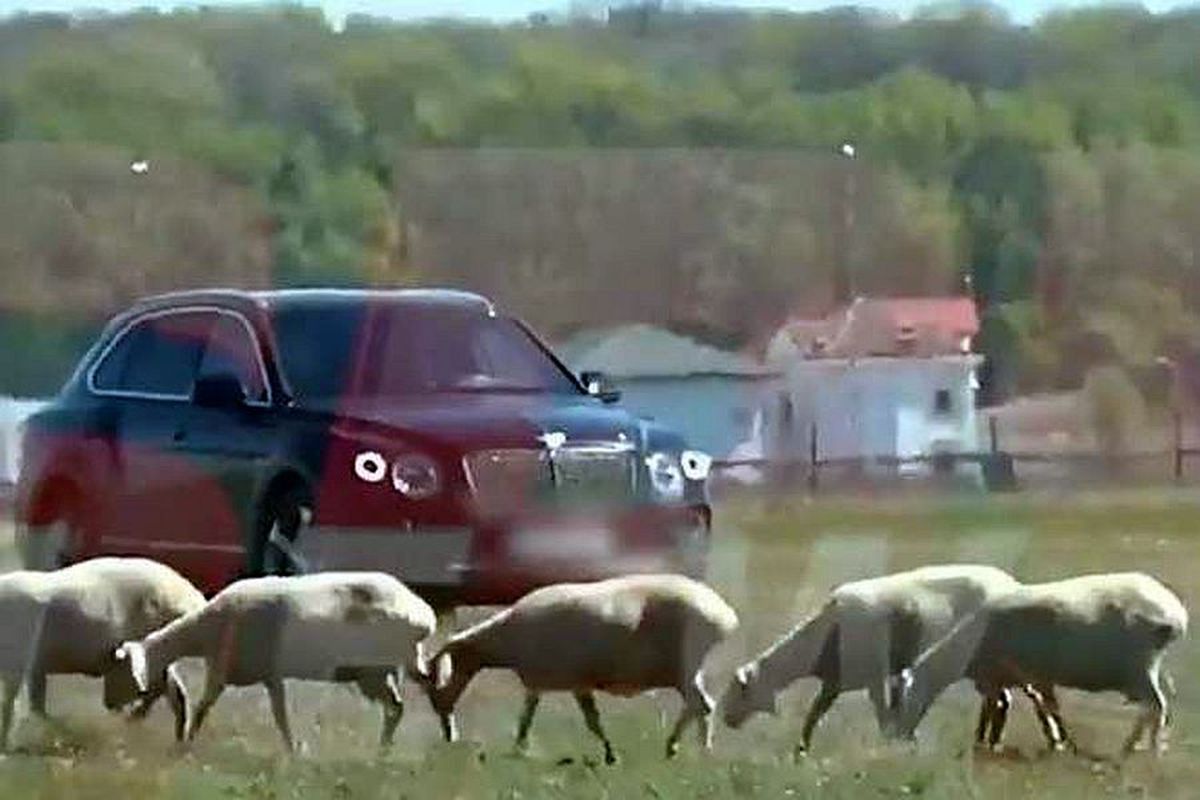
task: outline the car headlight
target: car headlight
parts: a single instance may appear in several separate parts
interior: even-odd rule
[[[357,477],[364,481],[371,483],[377,483],[383,481],[387,473],[387,462],[380,453],[373,451],[362,451],[355,456],[354,470]]]
[[[713,459],[704,452],[693,450],[686,450],[681,454],[680,461],[683,474],[688,479],[694,481],[701,481],[706,480],[710,472]]]
[[[401,456],[394,460],[391,467],[391,480],[394,489],[408,499],[417,500],[426,499],[436,494],[440,490],[441,478],[437,464],[433,459],[421,454],[414,453]]]
[[[679,460],[675,455],[664,452],[656,452],[647,457],[646,461],[651,485],[656,495],[661,499],[675,501],[682,499],[684,492],[684,475]]]

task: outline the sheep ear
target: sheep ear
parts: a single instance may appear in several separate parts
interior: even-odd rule
[[[745,665],[738,668],[735,673],[735,679],[740,686],[747,687],[752,676],[752,669],[749,665]]]
[[[120,662],[128,662],[133,679],[139,692],[144,693],[148,691],[149,685],[148,667],[145,650],[141,645],[135,642],[126,642],[118,647],[114,652],[114,657]]]
[[[433,669],[433,683],[436,689],[440,690],[445,689],[450,682],[453,672],[453,667],[451,659],[447,653],[436,657]]]

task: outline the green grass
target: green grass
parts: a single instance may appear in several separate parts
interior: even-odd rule
[[[1026,703],[1016,703],[1006,739],[1016,752],[1005,758],[975,755],[970,745],[977,700],[967,686],[954,687],[925,720],[917,748],[882,743],[863,697],[850,694],[839,700],[818,731],[810,758],[794,765],[789,756],[815,684],[804,680],[782,697],[780,716],[757,718],[737,733],[718,726],[716,752],[706,758],[689,739],[678,761],[662,761],[662,745],[679,701],[669,693],[630,699],[601,698],[602,715],[623,761],[607,768],[569,698],[548,697],[534,725],[530,753],[517,757],[510,747],[521,695],[514,678],[501,674],[480,676],[459,706],[464,743],[444,745],[424,699],[408,686],[409,711],[392,754],[380,758],[374,749],[378,714],[348,690],[300,683],[290,689],[294,729],[309,745],[308,756],[282,757],[262,690],[231,690],[222,699],[193,750],[181,755],[171,743],[169,713],[159,707],[144,724],[128,724],[101,711],[98,685],[83,679],[54,678],[49,692],[53,723],[20,723],[14,752],[0,762],[0,797],[61,797],[302,798],[527,798],[560,797],[615,798],[791,797],[854,798],[1197,797],[1200,793],[1200,696],[1192,679],[1200,667],[1200,645],[1185,639],[1168,657],[1180,691],[1170,752],[1160,760],[1140,753],[1120,764],[1111,758],[1132,722],[1134,712],[1117,697],[1063,693],[1064,714],[1090,758],[1041,755],[1042,739]],[[709,686],[719,692],[735,667],[818,605],[831,585],[846,580],[933,562],[983,561],[1007,568],[1024,580],[1038,580],[1087,571],[1138,569],[1157,575],[1178,591],[1189,608],[1200,587],[1200,553],[1195,528],[1200,515],[1200,491],[1168,489],[1063,494],[855,497],[769,504],[737,500],[719,508],[711,580],[740,612],[743,628],[711,658]],[[199,688],[198,672],[192,668],[188,685]]]

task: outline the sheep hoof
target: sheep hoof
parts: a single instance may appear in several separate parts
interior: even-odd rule
[[[792,751],[792,759],[794,763],[800,763],[806,760],[808,755],[808,748],[802,744],[797,744]]]
[[[612,766],[618,763],[618,759],[615,753],[610,750],[605,752],[605,764],[611,766]]]

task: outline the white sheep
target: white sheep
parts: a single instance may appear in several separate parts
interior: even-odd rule
[[[1166,647],[1186,633],[1189,615],[1177,596],[1155,579],[1139,572],[1084,576],[1055,582],[1028,585],[989,601],[921,655],[897,682],[901,697],[897,705],[898,727],[913,731],[939,693],[959,678],[971,678],[984,698],[994,699],[1009,686],[1028,683],[1048,698],[1056,743],[1069,741],[1053,693],[1055,685],[1095,692],[1117,691],[1144,707],[1122,749],[1127,753],[1135,748],[1149,726],[1151,747],[1161,752],[1160,735],[1168,717],[1162,660]],[[981,719],[978,736],[990,728],[992,744],[997,742],[1004,723],[1004,703],[995,704],[991,715]]]
[[[867,689],[881,730],[890,734],[892,717],[889,678],[918,657],[922,650],[987,601],[1019,587],[1018,582],[999,568],[977,565],[938,565],[842,584],[834,589],[824,607],[737,671],[721,701],[723,719],[729,727],[738,728],[755,712],[777,713],[777,694],[796,680],[807,677],[820,678],[822,685],[807,714],[795,755],[800,756],[809,749],[814,728],[842,692]]]
[[[0,675],[3,684],[3,698],[0,707],[0,747],[7,747],[15,703],[23,677],[29,681],[31,711],[44,717],[48,674],[82,674],[104,678],[104,705],[112,711],[138,699],[138,691],[114,660],[114,649],[125,639],[143,636],[167,623],[204,605],[204,597],[191,583],[170,568],[148,559],[107,557],[89,560],[52,572],[19,571],[0,576]],[[157,698],[165,693],[175,715],[176,738],[182,738],[187,725],[187,693],[175,670],[165,667],[146,674],[143,701],[135,715],[144,716]]]
[[[404,710],[401,694],[402,669],[425,675],[420,644],[435,630],[435,615],[429,605],[392,576],[375,572],[332,572],[300,576],[252,578],[232,583],[200,609],[135,642],[126,642],[116,651],[117,658],[127,661],[136,684],[145,689],[148,677],[185,657],[201,657],[207,662],[205,687],[186,738],[193,740],[226,685],[262,684],[268,692],[275,722],[288,750],[296,749],[287,717],[284,678],[356,683],[363,695],[384,707],[380,746],[390,745]]]
[[[711,713],[714,705],[703,684],[702,664],[710,649],[737,628],[737,614],[717,593],[702,583],[677,575],[632,575],[587,583],[558,584],[533,591],[508,608],[451,638],[434,658],[438,673],[436,685],[428,687],[431,701],[441,716],[446,739],[456,738],[451,714],[462,693],[479,670],[493,668],[514,671],[527,690],[517,732],[517,748],[524,748],[541,694],[548,691],[572,691],[590,731],[603,743],[606,763],[613,764],[617,757],[600,721],[594,691],[629,696],[660,687],[678,690],[685,704],[667,740],[667,757],[677,753],[679,736],[691,721],[697,722],[702,746],[711,748]]]

